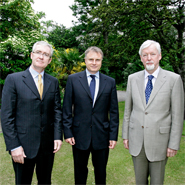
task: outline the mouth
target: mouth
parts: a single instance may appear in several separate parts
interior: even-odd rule
[[[153,65],[155,63],[151,61],[150,62],[146,62],[147,65]]]

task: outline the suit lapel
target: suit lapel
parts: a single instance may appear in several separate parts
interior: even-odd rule
[[[96,102],[102,93],[107,83],[106,76],[103,76],[100,72],[99,74],[99,78],[100,76],[99,83],[99,89],[97,97],[95,102]]]
[[[29,69],[28,68],[25,72],[24,70],[23,77],[23,81],[30,89],[37,97],[40,97],[38,90],[33,79],[33,76],[32,78],[30,71],[29,73]]]
[[[49,87],[51,83],[50,77],[45,73],[44,74],[44,86],[42,98],[43,100],[45,96],[47,91],[48,91]]]
[[[163,69],[160,68],[160,70],[157,78],[153,89],[150,96],[147,106],[148,107],[155,97],[156,96],[158,92],[166,81],[166,76],[163,70]]]
[[[145,91],[144,78],[144,73],[145,75],[144,70],[140,73],[139,73],[137,81],[137,84],[140,96],[141,99],[144,107],[146,107]]]
[[[92,99],[89,86],[88,84],[86,72],[84,70],[79,76],[79,80],[82,86],[87,93],[91,99]]]

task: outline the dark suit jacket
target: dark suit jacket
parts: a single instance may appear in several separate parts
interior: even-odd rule
[[[11,150],[19,146],[22,146],[27,157],[28,158],[33,158],[37,155],[40,145],[46,151],[53,151],[54,145],[54,140],[62,140],[62,127],[61,118],[62,120],[61,104],[58,80],[55,78],[45,73],[44,74],[44,84],[43,97],[40,101],[40,96],[34,81],[28,69],[25,71],[11,74],[7,76],[3,90],[2,97],[1,122],[7,150]]]
[[[118,105],[116,87],[115,80],[112,78],[107,76],[100,73],[99,91],[93,108],[93,103],[90,91],[87,80],[86,72],[84,71],[69,76],[67,81],[64,99],[63,106],[63,123],[64,135],[65,139],[68,138],[74,137],[75,141],[75,146],[82,150],[87,150],[92,142],[92,147],[96,150],[107,148],[109,144],[109,140],[117,140],[118,133],[119,119]],[[71,111],[73,106],[73,112]]]

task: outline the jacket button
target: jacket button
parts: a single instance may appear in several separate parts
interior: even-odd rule
[[[149,112],[145,112],[145,115],[149,114],[147,113]]]
[[[93,125],[90,125],[90,129],[92,126]]]
[[[144,126],[141,127],[144,128]]]

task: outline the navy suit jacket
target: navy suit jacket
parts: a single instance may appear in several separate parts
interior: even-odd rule
[[[75,141],[75,147],[82,150],[87,150],[92,142],[92,147],[96,150],[107,148],[109,145],[109,140],[113,140],[117,141],[119,121],[118,103],[117,99],[116,84],[114,79],[100,73],[100,78],[99,89],[97,97],[93,108],[93,103],[90,91],[87,80],[86,71],[83,71],[69,76],[67,81],[63,105],[63,125],[64,135],[65,139],[68,138],[74,137]]]
[[[9,151],[19,146],[22,146],[27,157],[28,158],[34,158],[37,154],[40,147],[47,152],[48,151],[53,151],[54,147],[54,140],[62,140],[62,121],[61,123],[62,116],[60,95],[59,88],[58,80],[55,78],[45,73],[44,74],[44,88],[43,92],[42,101],[41,99],[34,81],[28,69],[25,71],[11,74],[7,76],[3,90],[2,95],[1,123],[7,149]]]

